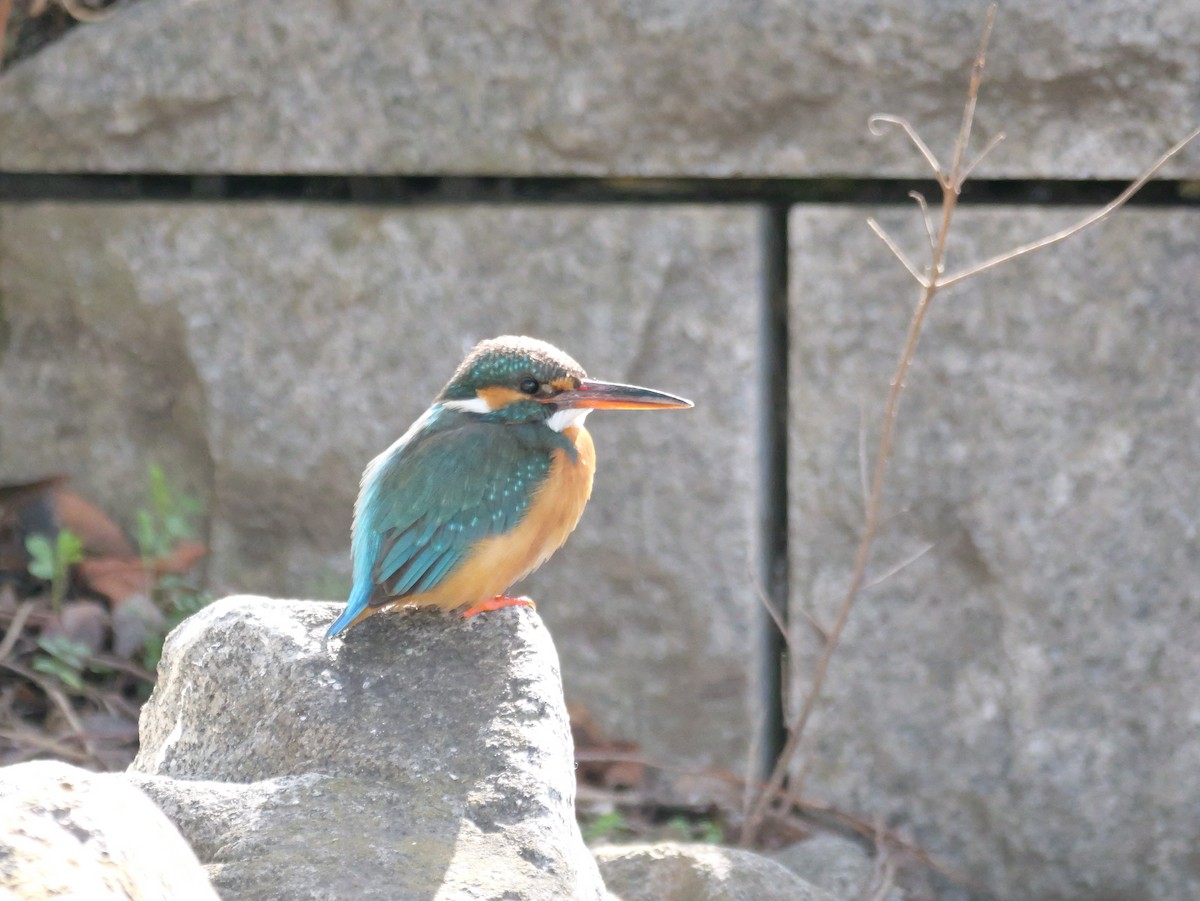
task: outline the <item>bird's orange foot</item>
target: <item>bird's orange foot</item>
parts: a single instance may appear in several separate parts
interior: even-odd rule
[[[514,606],[524,606],[536,609],[536,605],[533,600],[527,597],[521,597],[517,598],[501,595],[478,603],[468,608],[463,614],[463,618],[468,618],[483,612],[496,610]]]

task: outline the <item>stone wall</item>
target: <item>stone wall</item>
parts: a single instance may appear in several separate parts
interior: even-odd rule
[[[763,682],[765,629],[757,595],[770,548],[786,542],[801,689],[808,664],[804,612],[826,620],[847,575],[861,508],[857,453],[860,412],[874,423],[913,297],[911,282],[862,223],[873,213],[915,249],[922,238],[901,191],[879,209],[789,202],[800,178],[815,191],[928,174],[900,137],[872,138],[865,125],[872,112],[906,114],[940,152],[954,133],[984,11],[944,0],[908,4],[508,3],[487,12],[461,2],[138,0],[0,76],[0,165],[40,201],[0,197],[0,481],[66,470],[82,490],[129,521],[151,459],[207,501],[212,589],[334,597],[346,586],[349,513],[361,467],[417,415],[475,339],[514,330],[560,343],[597,377],[651,384],[697,400],[683,415],[598,414],[590,420],[600,459],[595,498],[570,545],[527,584],[559,645],[568,698],[586,704],[610,732],[684,768],[744,768],[779,693]],[[1200,892],[1193,699],[1200,565],[1196,425],[1200,410],[1200,323],[1189,291],[1200,268],[1196,215],[1182,190],[1174,207],[1131,211],[1065,247],[954,289],[935,310],[906,396],[876,572],[932,542],[928,555],[862,597],[818,716],[810,793],[869,816],[883,815],[1001,898],[1184,897]],[[965,211],[950,252],[963,263],[1058,228],[1078,212],[1047,206],[1068,178],[1127,178],[1200,120],[1200,8],[1184,0],[1052,4],[1021,0],[1000,10],[978,115],[978,140],[1009,134],[978,172],[1006,188],[1019,207]],[[409,185],[403,203],[312,202],[305,188],[328,175]],[[104,202],[101,189],[132,173],[196,180],[210,200],[166,203],[142,193]],[[765,365],[787,326],[787,476],[772,466],[772,415],[783,410]],[[473,176],[513,178],[544,202],[504,203],[480,193]],[[256,202],[240,202],[221,176],[261,176]],[[1200,179],[1200,149],[1190,150],[1164,175]],[[790,298],[782,323],[768,309],[786,269]],[[577,189],[594,202],[545,202],[557,186]],[[765,514],[786,489],[788,526]]]

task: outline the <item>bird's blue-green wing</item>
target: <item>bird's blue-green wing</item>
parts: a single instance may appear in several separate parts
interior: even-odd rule
[[[465,560],[473,543],[503,533],[518,525],[550,470],[553,449],[570,447],[565,438],[541,425],[498,425],[463,419],[461,415],[435,406],[392,446],[367,467],[356,506],[352,543],[353,586],[345,608],[326,633],[330,637],[338,635],[369,608],[432,590]]]
[[[463,562],[471,546],[482,539],[507,532],[522,520],[533,495],[550,471],[550,450],[521,441],[521,430],[469,423],[457,427],[421,434],[378,465],[364,485],[354,533],[365,540],[353,552],[370,555],[369,578],[379,603],[431,591]]]

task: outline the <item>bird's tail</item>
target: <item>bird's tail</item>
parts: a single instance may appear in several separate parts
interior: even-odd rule
[[[369,580],[357,581],[352,590],[345,609],[341,614],[329,627],[326,633],[326,638],[334,638],[358,620],[366,615],[370,598],[374,587]]]

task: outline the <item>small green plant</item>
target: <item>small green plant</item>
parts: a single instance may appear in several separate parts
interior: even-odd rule
[[[586,844],[592,844],[604,840],[612,840],[629,833],[630,827],[624,815],[618,809],[599,815],[580,827]]]
[[[724,831],[718,823],[710,819],[691,820],[682,816],[674,816],[665,823],[666,827],[678,840],[690,842],[700,842],[710,844],[721,844],[724,839]]]
[[[44,534],[31,534],[26,537],[25,544],[31,559],[27,570],[35,577],[50,584],[52,610],[60,612],[69,584],[70,567],[83,560],[83,542],[69,530],[60,530],[54,540]]]
[[[212,598],[201,592],[183,577],[164,573],[156,582],[154,592],[159,605],[166,617],[160,632],[146,639],[142,652],[142,665],[151,672],[155,671],[161,658],[166,635],[189,616],[211,603]]]
[[[101,674],[112,672],[110,668],[91,659],[91,652],[87,646],[62,635],[42,637],[38,639],[38,645],[44,653],[34,658],[31,665],[35,670],[55,676],[69,688],[77,692],[83,689],[83,675],[85,671]]]
[[[138,511],[136,519],[136,539],[143,558],[153,559],[167,557],[180,541],[196,538],[197,531],[195,521],[203,514],[203,504],[194,496],[172,488],[162,468],[155,463],[148,467],[149,506]]]
[[[162,467],[152,463],[147,470],[148,504],[136,513],[135,537],[141,554],[148,568],[160,561],[167,560],[182,542],[194,541],[199,533],[197,523],[205,510],[199,498],[171,485]],[[153,585],[152,599],[164,615],[160,630],[148,637],[143,646],[141,663],[151,672],[157,667],[166,635],[183,620],[212,601],[185,575],[160,572]]]

